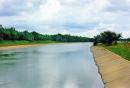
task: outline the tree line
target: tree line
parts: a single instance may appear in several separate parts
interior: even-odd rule
[[[21,32],[16,30],[14,27],[6,28],[4,28],[1,24],[0,27],[0,40],[24,40],[31,41],[46,40],[56,41],[63,42],[92,42],[93,40],[93,38],[90,38],[78,36],[74,36],[67,34],[63,35],[63,34],[47,35],[48,34],[44,35],[39,33],[35,31],[31,32],[25,31]]]

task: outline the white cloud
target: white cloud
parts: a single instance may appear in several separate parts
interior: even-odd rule
[[[33,6],[33,1],[31,0],[27,0],[27,3],[26,4],[28,8],[32,8]]]
[[[105,30],[111,30],[117,32],[122,32],[123,36],[126,37],[130,37],[130,35],[126,32],[124,31],[129,31],[130,27],[129,22],[130,24],[130,9],[129,11],[130,5],[130,0],[22,0],[24,1],[18,0],[10,0],[4,1],[6,0],[0,0],[0,23],[3,24],[10,25],[12,24],[17,25],[21,25],[25,24],[29,26],[35,26],[36,30],[36,31],[44,33],[64,33],[64,34],[68,33],[86,36],[90,36],[91,37]],[[8,11],[4,9],[9,8]]]
[[[53,0],[48,0],[46,4],[44,4],[40,5],[40,11],[44,13],[58,13],[60,11],[61,7],[60,2],[57,0],[55,0],[51,1]]]

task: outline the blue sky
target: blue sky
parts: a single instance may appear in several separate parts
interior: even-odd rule
[[[40,33],[46,34],[53,34],[58,33],[78,35],[92,37],[98,34],[103,31],[108,30],[114,31],[120,33],[122,33],[123,37],[130,37],[130,0],[0,0],[0,24],[7,27],[13,26],[17,28],[17,29],[21,31],[25,30],[34,31],[34,30]]]

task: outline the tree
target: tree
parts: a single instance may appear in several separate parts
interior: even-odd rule
[[[14,27],[10,27],[12,28],[8,29],[10,33],[10,40],[17,40],[18,38],[18,33],[15,29]]]
[[[36,41],[41,40],[45,41],[43,40],[48,40],[62,42],[90,42],[91,41],[92,43],[93,39],[91,38],[84,37],[78,36],[73,36],[68,34],[64,35],[62,34],[48,35],[44,35],[34,31],[32,32],[25,31],[21,32],[17,31],[14,27],[8,28],[3,28],[2,24],[1,26],[0,24],[0,40],[21,40],[34,41],[35,40]]]
[[[121,34],[118,34],[114,32],[110,31],[105,31],[101,33],[99,34],[101,35],[97,35],[94,39],[96,44],[97,43],[100,43],[108,45],[111,45],[112,43],[117,44],[117,41],[121,38]]]
[[[95,46],[100,42],[101,38],[101,36],[99,35],[95,36],[94,35],[94,40],[93,45]]]
[[[34,40],[42,40],[41,35],[38,33],[34,31],[30,33],[34,36]]]
[[[0,40],[3,40],[4,34],[3,35],[4,31],[4,27],[3,29],[2,25],[0,25]]]

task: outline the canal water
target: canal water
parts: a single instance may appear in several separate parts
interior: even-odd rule
[[[95,64],[90,48],[92,44],[90,43],[67,43],[63,44],[51,44],[47,45],[23,48],[18,49],[14,49],[2,51],[0,51],[0,88],[103,88],[104,86],[100,76],[98,72],[98,68]]]

